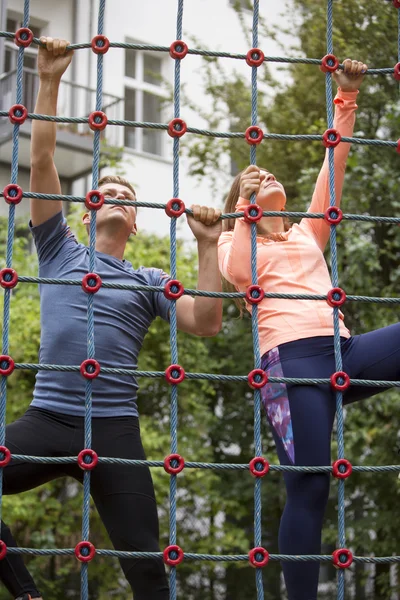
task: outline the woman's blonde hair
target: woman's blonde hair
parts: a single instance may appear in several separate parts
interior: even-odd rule
[[[224,214],[230,214],[235,212],[235,207],[238,201],[240,194],[240,180],[244,170],[237,174],[232,184],[231,188],[225,201],[224,210]],[[265,240],[270,240],[278,242],[285,241],[286,237],[281,233],[271,233],[267,234],[262,234]],[[233,231],[236,219],[224,219],[222,223],[222,231]],[[246,307],[246,304],[243,298],[236,298],[234,301],[240,313],[240,317],[243,317],[244,311]],[[228,292],[236,292],[238,291],[234,285],[222,277],[223,285],[224,290]],[[291,228],[291,223],[287,217],[283,217],[284,227],[284,231],[286,232]]]

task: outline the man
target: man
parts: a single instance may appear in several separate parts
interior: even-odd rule
[[[6,428],[6,445],[13,454],[51,456],[77,455],[84,447],[85,381],[80,373],[40,370],[37,375],[32,405],[21,419]],[[117,550],[158,552],[158,521],[153,485],[148,467],[99,464],[91,472],[91,494],[114,546]],[[94,339],[96,359],[102,367],[134,368],[145,335],[151,322],[157,316],[169,318],[170,301],[160,292],[101,288],[94,296]],[[120,206],[104,204],[97,212],[95,271],[105,283],[165,286],[169,277],[159,269],[135,268],[123,259],[128,238],[136,233],[135,192],[129,182],[117,177],[107,177],[99,181],[99,190],[107,197],[130,200],[131,204]],[[99,455],[133,459],[145,459],[141,442],[136,401],[137,383],[135,377],[101,372],[93,382],[92,447]],[[77,365],[87,358],[87,296],[80,286],[43,284],[41,288],[41,335],[40,362]],[[31,228],[38,252],[40,277],[80,279],[89,272],[89,249],[77,242],[62,216],[62,202],[31,199]],[[199,260],[198,288],[216,292],[221,289],[217,258],[217,243],[221,230],[220,211],[195,205],[188,222],[197,240]],[[42,38],[45,47],[39,48],[38,67],[40,83],[35,113],[56,115],[59,81],[72,59],[72,51],[66,52],[68,41]],[[56,142],[56,123],[33,120],[32,125],[31,158],[31,192],[61,194],[58,175],[53,158]],[[177,327],[184,332],[202,336],[214,335],[221,329],[222,299],[184,296],[176,301]],[[75,464],[34,464],[21,462],[12,462],[4,471],[4,494],[12,494],[27,490],[59,477],[69,475],[82,482],[84,472]],[[167,600],[170,595],[162,559],[121,559],[121,566],[137,600]],[[15,599],[26,600],[41,597],[20,556],[8,553],[0,565],[0,578]],[[3,523],[1,536],[8,547],[16,545],[10,531]],[[85,225],[90,226],[90,214],[86,213],[83,218]]]

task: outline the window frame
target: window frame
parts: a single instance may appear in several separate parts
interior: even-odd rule
[[[158,97],[161,101],[169,99],[169,95],[162,85],[164,76],[166,77],[167,62],[164,56],[160,53],[143,50],[133,50],[125,49],[125,55],[124,78],[124,97],[126,101],[126,89],[134,91],[135,95],[135,121],[144,121],[144,95],[145,93]],[[127,145],[124,137],[124,147],[129,150],[155,158],[162,159],[166,157],[166,141],[162,131],[156,131],[159,133],[160,153],[154,153],[144,150],[144,132],[143,128],[134,128],[135,143],[134,147]],[[160,63],[160,84],[146,82],[144,79],[144,57],[147,55],[159,59]],[[126,52],[135,52],[135,78],[126,74]],[[164,121],[165,108],[161,107],[160,114],[160,122]],[[126,43],[140,43],[127,38]],[[126,118],[126,107],[124,110],[124,118]]]

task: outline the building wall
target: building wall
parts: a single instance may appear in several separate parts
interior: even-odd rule
[[[128,0],[109,0],[106,7],[104,32],[111,41],[133,40],[139,43],[169,46],[176,38],[176,0],[153,0],[149,2],[132,2]],[[190,0],[185,3],[183,23],[183,39],[191,46],[245,54],[252,44],[244,36],[237,16],[228,0]],[[31,16],[43,25],[43,34],[55,37],[65,37],[75,43],[87,42],[97,31],[98,0],[69,0],[61,2],[50,0],[31,0]],[[137,190],[139,199],[148,202],[165,202],[173,196],[172,163],[172,140],[164,133],[164,157],[154,157],[132,149],[125,152],[122,168]],[[182,157],[180,168],[180,196],[188,206],[195,203],[221,206],[230,181],[230,163],[228,155],[225,162],[227,168],[220,174],[221,186],[216,194],[212,193],[210,183],[206,179],[199,182],[188,175],[189,166],[186,159]],[[181,82],[189,96],[205,108],[210,107],[210,100],[204,93],[202,86],[202,62],[200,57],[189,55],[181,62]],[[123,49],[111,49],[104,57],[104,92],[123,97],[125,84],[125,54]],[[76,51],[73,63],[66,76],[85,86],[96,87],[97,58],[89,49]],[[139,216],[139,228],[165,235],[169,233],[169,220],[162,210],[142,209]],[[262,15],[272,24],[282,21],[280,14],[284,9],[286,0],[278,3],[274,0],[261,0]],[[244,61],[220,59],[226,69],[235,69],[247,76],[250,84],[251,71]],[[181,115],[192,127],[203,127],[204,122],[186,106],[181,105]],[[164,77],[173,83],[174,61],[167,52],[164,57]],[[267,55],[278,55],[280,51],[276,43],[270,38],[259,43]],[[74,184],[74,193],[84,194],[91,185],[90,178]],[[23,12],[23,0],[8,0],[8,9]],[[184,221],[180,227],[180,235],[187,237],[192,236]],[[245,15],[246,26],[251,41],[251,28],[252,14]],[[173,117],[173,110],[171,105],[165,109],[165,123]],[[119,131],[118,145],[123,145],[123,127]],[[0,171],[0,185],[4,182]]]

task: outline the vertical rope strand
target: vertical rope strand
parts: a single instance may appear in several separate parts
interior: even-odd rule
[[[178,423],[178,391],[176,383],[171,385],[170,430],[170,440],[171,454],[177,453],[178,449],[178,441],[177,437]],[[170,545],[175,545],[177,537],[176,501],[177,491],[177,476],[171,473],[170,480],[170,530],[169,541]],[[176,300],[172,300],[170,308],[170,332],[171,364],[178,364],[177,328],[176,307]],[[176,262],[177,258],[176,217],[172,217],[170,224],[170,268],[172,280],[177,278],[177,266]],[[179,178],[180,144],[179,137],[174,137],[173,142],[173,198],[179,198]],[[181,61],[175,58],[174,87],[174,118],[179,118],[180,114],[180,75]],[[176,36],[177,40],[182,39],[182,31],[184,0],[178,0],[177,11]],[[172,566],[170,572],[170,600],[176,600],[176,567]]]
[[[11,289],[4,289],[2,349],[2,354],[9,355],[10,299],[11,301]],[[13,247],[15,235],[15,204],[10,204],[9,209],[6,254],[6,268],[12,268],[13,256]],[[4,446],[5,440],[6,412],[7,398],[7,376],[2,375],[0,388],[0,445]],[[20,125],[14,123],[13,130],[12,155],[11,164],[11,179],[10,183],[17,184],[18,180],[19,135]],[[23,96],[23,77],[24,47],[19,47],[17,58],[16,89],[16,104],[22,104]],[[28,27],[29,23],[29,16],[30,4],[29,0],[24,0],[23,27]],[[3,468],[0,468],[0,520],[2,511],[3,475]]]

